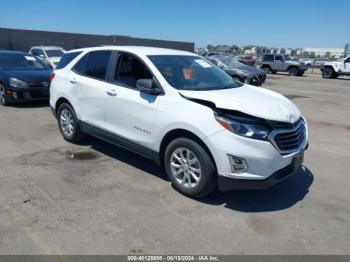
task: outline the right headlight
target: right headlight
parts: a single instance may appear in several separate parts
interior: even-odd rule
[[[271,129],[262,123],[249,119],[243,117],[239,117],[224,115],[220,115],[216,113],[215,116],[216,121],[220,124],[226,129],[230,131],[235,134],[249,138],[261,140],[267,140],[269,133],[270,135]]]
[[[20,80],[16,78],[10,78],[9,81],[10,86],[12,86],[16,88],[26,88],[28,87],[28,83],[24,81]]]

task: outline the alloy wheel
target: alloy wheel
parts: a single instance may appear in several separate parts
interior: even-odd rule
[[[170,162],[171,172],[174,177],[178,183],[182,186],[186,188],[193,188],[198,185],[201,178],[201,168],[200,163],[196,155],[190,150],[184,147],[179,148],[175,149],[170,158]]]
[[[63,109],[60,114],[60,125],[62,130],[64,134],[68,137],[72,136],[74,133],[74,120],[72,114],[69,110],[65,109]]]

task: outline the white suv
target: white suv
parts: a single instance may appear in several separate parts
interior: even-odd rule
[[[67,52],[52,75],[50,104],[57,119],[62,136],[68,141],[75,142],[82,138],[82,134],[89,134],[135,152],[156,161],[163,166],[174,187],[183,194],[193,197],[203,197],[216,188],[222,191],[233,189],[248,189],[267,188],[293,174],[302,166],[303,154],[308,144],[308,135],[306,122],[295,105],[289,100],[280,94],[233,81],[226,73],[205,59],[192,53],[174,50],[148,47],[120,47],[114,46],[80,49]]]
[[[43,62],[48,66],[52,68],[55,68],[66,51],[63,48],[55,46],[33,46],[28,52],[35,56]]]

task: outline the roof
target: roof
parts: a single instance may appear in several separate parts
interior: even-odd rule
[[[68,51],[68,52],[85,51],[106,50],[114,50],[119,51],[130,52],[139,55],[194,55],[196,54],[190,52],[172,49],[154,47],[136,46],[103,46],[101,47],[93,47],[77,49]]]

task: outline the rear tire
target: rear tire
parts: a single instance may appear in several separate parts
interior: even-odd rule
[[[264,65],[260,68],[267,74],[269,74],[273,72],[270,67],[271,66],[265,65]]]
[[[8,100],[6,96],[6,89],[4,85],[2,84],[0,84],[0,105],[5,106],[9,106],[10,104],[10,102]]]
[[[195,141],[188,138],[177,138],[170,142],[165,151],[164,158],[164,167],[167,174],[172,183],[173,186],[176,190],[185,195],[194,198],[201,198],[211,193],[216,187],[217,174],[215,166],[212,159],[203,147]]]
[[[293,76],[297,76],[298,74],[298,69],[295,67],[290,67],[288,70],[289,75]]]
[[[334,70],[332,69],[334,68],[329,67],[325,67],[322,72],[322,77],[328,79],[334,78],[335,76],[336,75]]]
[[[70,142],[75,143],[82,139],[84,135],[83,134],[80,130],[79,122],[76,116],[74,109],[69,104],[65,103],[64,103],[59,106],[57,117],[58,123],[58,125],[61,133],[64,139]]]

